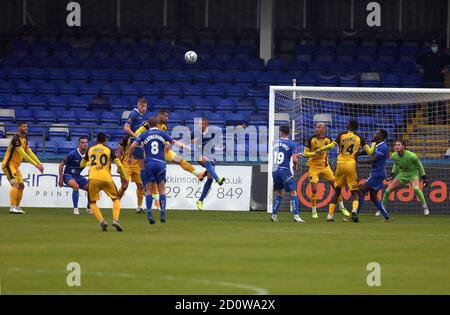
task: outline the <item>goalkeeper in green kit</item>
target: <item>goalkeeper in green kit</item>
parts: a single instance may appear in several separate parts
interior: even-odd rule
[[[406,150],[406,144],[404,141],[398,140],[395,144],[394,152],[391,157],[394,163],[390,179],[391,179],[395,176],[384,193],[382,201],[384,208],[389,198],[390,193],[403,184],[411,183],[415,192],[419,198],[424,211],[424,215],[429,215],[429,210],[426,203],[424,195],[419,185],[419,174],[423,181],[424,188],[427,184],[425,171],[421,162],[418,158],[416,154],[410,151]]]

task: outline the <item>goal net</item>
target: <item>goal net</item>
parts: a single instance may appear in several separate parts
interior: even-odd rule
[[[286,124],[291,127],[291,138],[297,142],[301,153],[308,138],[315,134],[315,124],[322,121],[327,127],[327,136],[333,139],[341,132],[346,131],[348,121],[355,117],[359,123],[358,133],[370,143],[376,130],[380,128],[384,129],[389,133],[388,142],[391,155],[394,150],[395,140],[407,140],[407,149],[417,154],[424,166],[429,184],[423,191],[431,213],[450,213],[450,116],[450,89],[415,89],[381,88],[311,87],[270,86],[269,137],[270,145],[279,137],[278,127]],[[404,185],[391,195],[387,207],[390,212],[423,213],[422,208],[410,185]],[[298,167],[294,174],[297,184],[297,190],[302,213],[311,211],[310,199],[311,187],[309,183],[306,164],[308,158],[300,158]],[[327,211],[333,188],[321,180],[318,185],[317,198],[317,211]],[[269,146],[267,211],[272,212],[273,189],[272,174],[273,144]],[[360,183],[367,179],[370,171],[370,165],[361,165],[357,166]],[[335,172],[338,147],[327,152],[331,167]],[[347,208],[351,208],[349,190],[344,188],[342,194]],[[362,212],[373,212],[377,211],[370,202],[366,202]],[[386,169],[386,175],[391,174],[392,162],[389,158]],[[285,202],[280,209],[289,210],[288,198],[284,198]],[[383,193],[389,182],[385,181]],[[364,197],[369,200],[368,194]]]

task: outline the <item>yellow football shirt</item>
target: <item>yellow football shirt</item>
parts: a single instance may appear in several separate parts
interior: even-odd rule
[[[112,181],[111,168],[111,164],[116,158],[115,152],[104,144],[98,144],[91,147],[88,151],[84,158],[87,162],[87,165],[90,166],[89,171],[89,179],[92,179],[104,181]]]

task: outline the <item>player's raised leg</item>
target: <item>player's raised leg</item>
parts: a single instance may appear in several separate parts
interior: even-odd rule
[[[429,210],[423,192],[420,187],[420,183],[418,178],[416,178],[411,181],[411,184],[415,193],[418,197],[419,199],[424,212],[424,215],[429,215]]]

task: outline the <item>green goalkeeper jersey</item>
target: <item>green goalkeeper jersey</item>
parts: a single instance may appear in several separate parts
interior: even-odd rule
[[[405,150],[404,155],[400,157],[397,152],[393,153],[391,159],[395,162],[392,169],[392,173],[398,173],[398,175],[410,177],[419,175],[424,177],[425,171],[421,162],[418,158],[416,154],[410,151]]]

